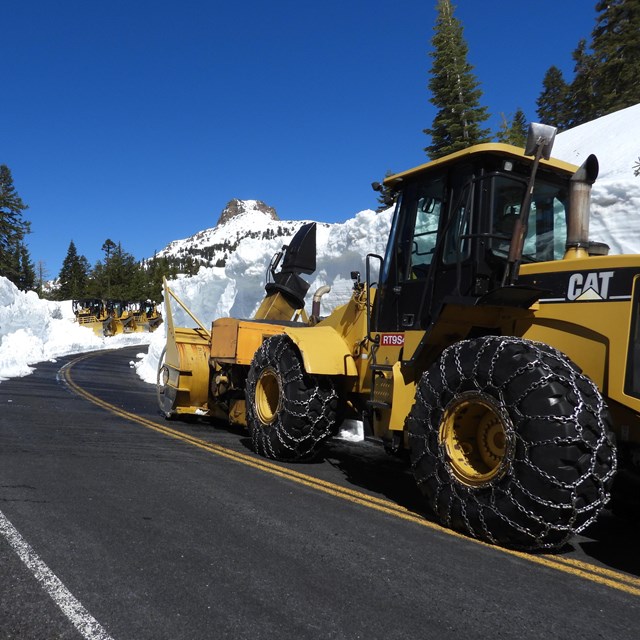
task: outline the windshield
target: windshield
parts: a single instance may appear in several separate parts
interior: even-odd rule
[[[567,232],[568,194],[566,186],[539,179],[535,183],[522,258],[524,262],[548,261],[562,259],[565,251]],[[492,252],[504,258],[508,255],[512,231],[527,187],[526,182],[515,177],[499,175],[493,177],[491,194],[492,226]]]

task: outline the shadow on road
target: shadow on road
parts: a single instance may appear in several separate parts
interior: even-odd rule
[[[637,548],[640,531],[638,525],[619,518],[606,510],[593,525],[587,529],[581,538],[574,542],[574,546],[578,547],[590,558],[612,569],[622,571],[640,577],[640,555]]]

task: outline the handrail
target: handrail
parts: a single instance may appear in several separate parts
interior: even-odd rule
[[[371,278],[371,271],[370,260],[375,259],[379,261],[382,268],[383,258],[376,254],[367,254],[365,264],[366,269],[365,276],[366,300],[367,307],[366,314],[366,319],[367,339],[375,345],[379,339],[379,336],[373,337],[371,335],[371,317],[372,307],[370,298]]]
[[[210,331],[203,324],[190,310],[186,305],[168,285],[166,278],[163,277],[163,284],[165,292],[165,301],[167,304],[167,309],[168,315],[171,314],[170,305],[168,304],[168,300],[167,295],[171,296],[183,309],[200,328],[210,337],[211,335]]]

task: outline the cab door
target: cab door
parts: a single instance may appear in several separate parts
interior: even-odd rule
[[[451,171],[428,175],[404,187],[396,212],[381,274],[381,281],[372,318],[372,328],[376,331],[400,332],[428,328],[434,312],[438,310],[444,298],[450,295],[464,295],[473,277],[473,268],[471,258],[471,231],[475,184],[471,165],[456,166]]]

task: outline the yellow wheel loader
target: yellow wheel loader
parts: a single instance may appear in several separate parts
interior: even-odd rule
[[[147,332],[153,332],[159,327],[162,322],[162,316],[157,308],[157,304],[148,300],[135,303],[130,303],[134,318],[134,322],[136,327],[136,331]]]
[[[390,453],[407,453],[416,481],[437,519],[445,525],[491,543],[528,550],[557,548],[594,521],[611,496],[614,509],[638,516],[640,466],[640,255],[608,256],[608,246],[589,240],[589,194],[599,168],[593,155],[579,168],[549,157],[556,129],[532,124],[526,150],[503,144],[480,144],[385,179],[384,188],[397,202],[385,256],[367,255],[364,282],[356,271],[351,301],[321,319],[317,291],[310,317],[303,311],[308,285],[301,276],[315,270],[315,226],[306,224],[270,265],[265,298],[253,319],[220,318],[207,327],[192,316],[197,328],[174,327],[171,304],[185,306],[165,284],[168,343],[158,371],[158,398],[163,415],[171,418],[192,414],[219,417],[248,427],[256,453],[276,459],[296,460],[315,455],[347,417],[363,419],[366,434],[382,442]]]
[[[104,300],[99,299],[78,299],[72,301],[72,308],[79,325],[92,329],[96,335],[101,337],[114,335],[116,332],[116,328],[114,320]]]
[[[162,323],[162,317],[155,303],[149,301],[139,302],[109,300],[107,303],[107,309],[114,321],[115,334],[126,333],[152,332]]]
[[[129,302],[118,300],[107,300],[106,303],[107,310],[113,321],[114,335],[133,333],[138,331],[135,320],[135,305]]]

